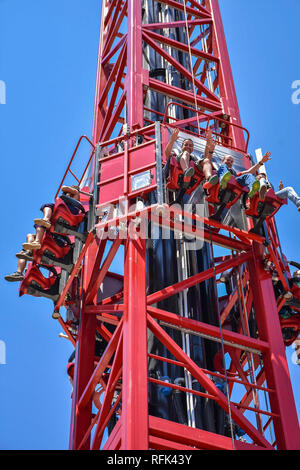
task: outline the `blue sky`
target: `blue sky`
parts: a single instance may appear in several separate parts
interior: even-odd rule
[[[67,449],[71,406],[71,387],[66,372],[67,360],[72,351],[71,343],[57,336],[61,331],[59,323],[52,319],[52,303],[46,299],[38,299],[28,296],[18,297],[18,285],[6,283],[2,277],[16,269],[15,253],[19,251],[27,233],[32,231],[32,220],[40,215],[39,208],[42,203],[52,201],[76,143],[82,134],[91,135],[101,6],[101,0],[66,0],[62,2],[57,0],[0,0],[0,78],[6,85],[6,104],[0,104],[0,145],[2,184],[2,258],[0,278],[2,305],[0,316],[0,340],[6,344],[6,364],[0,364],[0,449]],[[263,151],[271,150],[273,159],[268,165],[270,179],[276,187],[280,180],[300,191],[299,174],[299,136],[300,106],[292,103],[292,83],[300,78],[300,65],[298,47],[298,20],[300,13],[300,4],[294,0],[220,0],[223,19],[243,125],[249,129],[251,135],[250,152],[262,146]],[[290,203],[280,211],[276,218],[284,252],[288,258],[300,261],[298,246],[299,241],[300,215]],[[290,362],[293,351],[290,347],[287,352],[299,416],[300,389],[299,384],[300,368]]]

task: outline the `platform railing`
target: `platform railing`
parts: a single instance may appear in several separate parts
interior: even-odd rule
[[[91,141],[86,135],[82,135],[79,139],[72,155],[69,162],[60,184],[56,193],[55,198],[56,199],[58,195],[60,190],[63,185],[66,178],[69,173],[74,177],[78,184],[79,186],[83,179],[83,178],[92,159],[95,151],[95,146]],[[81,177],[79,178],[75,175],[71,169],[71,166],[74,160],[80,145],[83,139],[87,140],[93,148],[90,156]]]
[[[214,131],[211,133],[221,140],[220,144],[231,149],[247,153],[250,137],[249,131],[245,128],[237,124],[231,122],[222,118],[217,115],[213,114],[207,115],[202,111],[180,103],[171,101],[167,104],[163,118],[162,123],[165,124],[167,118],[172,119],[179,123],[181,120],[167,114],[170,106],[177,106],[195,113],[197,115],[199,115],[198,120],[202,123],[207,121],[206,129],[201,127],[200,131],[203,131],[203,135],[200,134],[200,137],[204,137],[208,129],[209,121],[213,120],[217,120],[218,122],[223,123],[230,127],[239,129],[246,133],[247,136],[244,148],[235,147],[232,143],[231,137]],[[199,131],[198,127],[190,123],[189,126],[197,128],[197,132],[193,133],[199,137]],[[147,111],[151,111],[148,108]],[[175,124],[169,124],[173,126]]]

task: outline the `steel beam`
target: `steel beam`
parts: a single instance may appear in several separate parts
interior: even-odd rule
[[[70,449],[99,449],[107,423],[116,410],[116,405],[112,406],[112,398],[119,379],[122,385],[118,399],[121,406],[121,416],[104,445],[105,450],[145,450],[149,448],[188,451],[192,449],[231,450],[273,449],[274,445],[267,440],[260,427],[256,428],[243,414],[248,411],[267,416],[274,425],[277,448],[282,449],[298,449],[300,440],[296,411],[289,377],[277,308],[270,276],[265,272],[262,263],[265,238],[203,218],[205,226],[202,235],[197,232],[195,236],[241,254],[217,258],[218,264],[183,280],[146,295],[146,241],[141,238],[124,239],[124,268],[123,287],[117,293],[97,303],[97,293],[120,246],[119,239],[113,243],[111,250],[101,266],[105,242],[97,244],[90,235],[64,291],[56,306],[56,312],[64,303],[64,296],[84,261],[80,329],[77,339],[70,439]],[[120,172],[125,200],[128,206],[131,198],[141,196],[142,192],[130,192],[128,183],[135,170],[129,170],[134,153],[133,142],[135,134],[143,129],[145,116],[144,99],[147,93],[162,95],[169,106],[171,97],[179,105],[185,103],[207,113],[199,116],[199,120],[216,121],[226,113],[233,125],[229,137],[233,148],[245,149],[245,141],[239,111],[218,0],[189,0],[189,5],[173,0],[163,0],[158,3],[180,14],[187,12],[186,21],[182,20],[149,24],[142,24],[141,2],[137,0],[109,0],[102,3],[102,13],[93,130],[93,141],[114,149],[121,137],[120,123],[129,124],[129,132],[124,142],[125,156]],[[160,380],[148,377],[147,362],[149,357],[187,370],[206,391],[206,397],[218,403],[249,436],[254,444],[246,444],[224,436],[150,416],[148,412],[148,383],[162,384]],[[219,327],[183,317],[152,305],[209,280],[224,271],[241,265],[249,267],[249,287],[245,294],[242,286],[228,300],[228,305],[221,314]],[[232,362],[227,376],[231,393],[233,382],[246,386],[246,393],[238,403],[225,396],[207,375],[216,373],[199,367],[163,329],[162,324],[221,343],[231,356]],[[143,39],[158,56],[163,67],[166,60],[189,84],[189,90],[153,78],[143,67]],[[247,321],[250,310],[254,306],[258,328],[258,338],[250,337],[248,329],[233,332],[222,328],[222,321],[241,295],[246,295],[242,307],[243,321]],[[256,383],[251,383],[244,368],[246,362],[237,355],[240,349],[263,356],[262,370],[257,373]],[[147,353],[147,327],[172,355],[173,359]],[[190,46],[158,33],[158,29],[187,28],[188,35],[195,34]],[[104,383],[104,372],[110,371],[105,389],[102,409],[93,417],[91,405],[96,386]],[[254,390],[261,390],[269,394],[271,411],[250,407]],[[95,331],[100,332],[109,343],[97,365],[94,362]],[[282,280],[282,267],[277,250],[279,243],[271,223],[272,236],[269,252]],[[171,55],[172,50],[194,55],[196,59],[190,71]],[[209,69],[203,61],[211,62],[218,68],[209,86]],[[197,119],[189,117],[173,124],[183,128]],[[117,219],[128,224],[137,214],[127,213]],[[100,164],[113,164],[114,154],[100,160]],[[171,220],[170,225],[173,231],[181,229],[181,224]],[[139,217],[148,216],[154,205],[140,212]],[[156,115],[164,120],[167,110],[158,109]],[[95,225],[100,230],[109,226],[109,221]],[[156,220],[161,228],[167,223],[157,216]],[[103,183],[108,185],[118,180],[114,176]],[[124,33],[122,26],[127,17],[128,31]],[[118,204],[114,193],[108,203]],[[113,334],[105,327],[106,323],[115,328]],[[248,280],[248,270],[242,283],[244,288]],[[192,91],[192,80],[196,85],[196,97]],[[182,387],[182,393],[192,393],[192,390]],[[190,216],[191,221],[198,221],[196,214]],[[227,232],[228,236],[218,233],[219,229]],[[152,191],[157,188],[153,183],[148,190]],[[138,171],[149,169],[142,165]],[[204,392],[195,391],[201,398]],[[261,387],[266,378],[267,387]],[[201,34],[194,30],[198,26]],[[98,187],[101,192],[101,180]]]
[[[300,434],[296,408],[290,379],[289,372],[282,335],[272,283],[270,276],[263,268],[261,261],[262,257],[262,249],[254,243],[253,250],[253,256],[249,262],[250,285],[254,294],[253,299],[260,336],[262,340],[268,342],[270,349],[263,354],[265,375],[268,386],[277,392],[270,395],[270,399],[271,411],[279,415],[279,419],[274,420],[274,427],[278,449],[293,450],[300,448]]]
[[[146,307],[146,261],[145,240],[139,239],[128,239],[126,243],[125,254],[124,301],[125,306],[123,320],[124,324],[123,331],[124,340],[123,353],[123,371],[122,388],[123,392],[122,415],[123,422],[122,431],[122,450],[143,450],[148,449],[149,444],[148,425],[148,419],[147,344]]]

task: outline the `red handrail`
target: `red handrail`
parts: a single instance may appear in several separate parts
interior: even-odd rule
[[[85,173],[89,165],[93,155],[96,147],[86,135],[82,135],[79,139],[71,158],[68,165],[61,182],[55,196],[55,200],[56,199],[65,179],[69,171],[72,175],[77,181],[80,184]],[[78,180],[78,179],[70,169],[70,167],[73,161],[78,149],[80,144],[83,139],[85,139],[90,143],[93,148],[93,150],[86,166],[80,180]]]
[[[166,117],[170,118],[175,119],[174,117],[167,115],[168,108],[172,105],[176,105],[188,110],[195,112],[197,114],[201,114],[201,115],[206,118],[202,122],[208,121],[207,122],[206,130],[208,126],[208,122],[213,119],[215,119],[221,122],[223,122],[230,126],[236,127],[246,132],[247,136],[247,138],[244,150],[240,149],[237,149],[246,153],[248,148],[250,137],[249,131],[245,128],[239,125],[225,120],[217,116],[212,115],[208,115],[199,110],[196,109],[183,104],[171,101],[167,105],[165,110],[164,117],[162,123],[165,124]],[[230,139],[230,137],[228,136],[223,136],[222,134],[218,134],[214,132],[212,132],[216,135],[219,135],[224,138],[224,137]],[[233,146],[230,147],[233,148]]]

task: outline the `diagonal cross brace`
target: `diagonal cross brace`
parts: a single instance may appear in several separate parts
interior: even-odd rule
[[[185,363],[187,369],[192,375],[210,394],[215,396],[218,404],[228,413],[229,412],[227,398],[206,375],[187,355],[153,319],[148,314],[147,318],[148,326],[152,332],[164,345],[178,360]],[[249,436],[256,443],[268,449],[274,449],[270,444],[255,428],[237,409],[232,403],[231,405],[231,414],[233,419]]]
[[[107,256],[103,263],[103,264],[98,274],[93,283],[93,285],[89,285],[88,291],[86,294],[86,298],[85,303],[88,304],[92,302],[94,298],[97,294],[98,289],[99,289],[102,282],[107,273],[112,261],[116,254],[122,242],[122,240],[119,236],[113,243]]]

